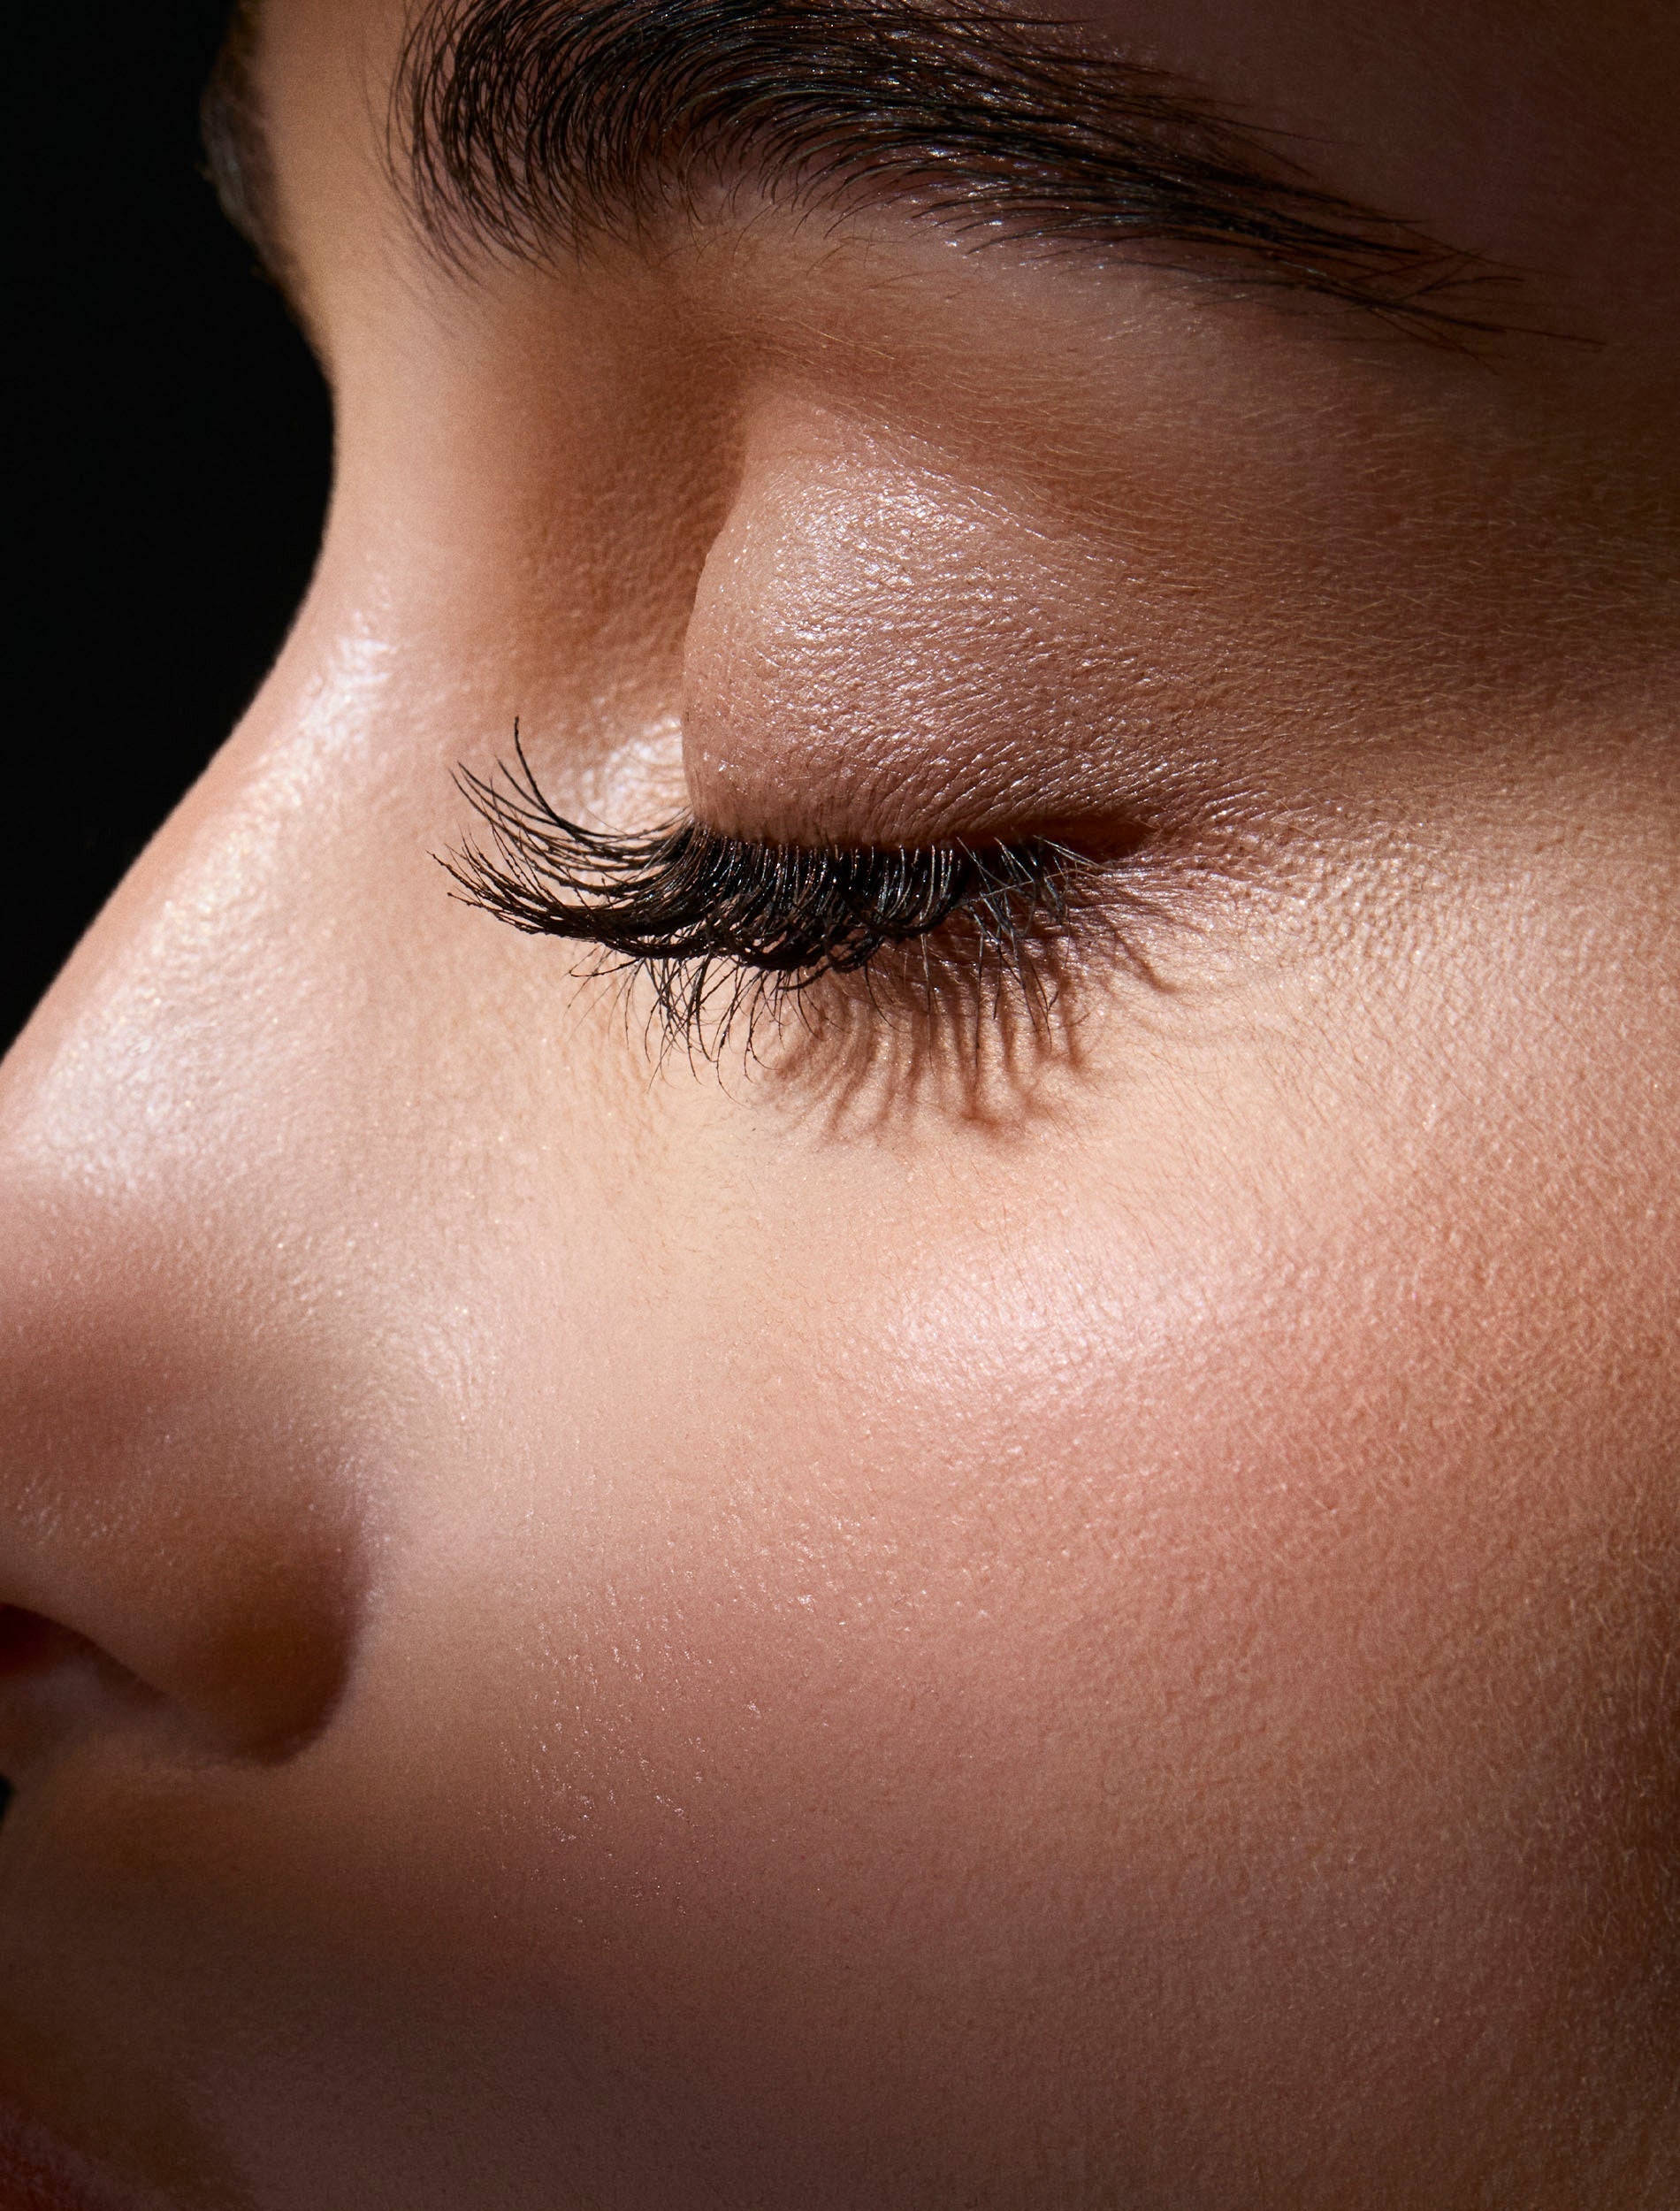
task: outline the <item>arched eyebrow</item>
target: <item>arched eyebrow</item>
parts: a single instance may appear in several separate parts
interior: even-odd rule
[[[1454,342],[1508,327],[1485,304],[1509,273],[1322,186],[1264,134],[1178,80],[1095,49],[1065,25],[1005,13],[970,0],[936,8],[909,0],[432,0],[408,34],[391,92],[389,147],[393,178],[422,233],[444,262],[461,268],[485,253],[533,260],[585,250],[602,236],[638,237],[661,218],[692,214],[722,186],[745,184],[798,209],[894,205],[984,245],[1002,239],[1117,258],[1128,255],[1227,279],[1240,289],[1278,287],[1340,302],[1422,336]],[[263,159],[246,67],[225,67],[207,112],[207,143],[229,210],[263,241]]]

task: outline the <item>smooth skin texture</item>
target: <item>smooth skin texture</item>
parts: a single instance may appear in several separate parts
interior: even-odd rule
[[[1433,350],[1321,306],[1229,293],[1170,269],[962,249],[890,210],[812,224],[750,193],[580,259],[435,268],[383,165],[380,119],[404,11],[391,0],[270,0],[259,57],[291,281],[337,395],[339,480],[320,572],[263,695],[94,930],[5,1067],[0,1121],[4,1387],[0,1763],[19,1791],[0,1837],[0,2081],[62,2201],[269,2211],[1055,2207],[1055,2211],[1658,2211],[1680,2187],[1679,1382],[1674,1194],[1680,953],[1677,19],[1665,7],[1097,6],[1094,32],[1300,133],[1330,180],[1529,270],[1533,320],[1572,333]],[[515,716],[555,802],[616,827],[647,826],[678,800],[739,834],[890,842],[1072,824],[1096,845],[1149,831],[1111,930],[1089,935],[1046,1034],[877,1029],[856,996],[719,1067],[649,1059],[638,998],[451,899],[436,860],[468,826],[450,772],[506,754]]]

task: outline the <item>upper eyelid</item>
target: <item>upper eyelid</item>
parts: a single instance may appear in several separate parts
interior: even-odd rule
[[[1506,328],[1471,305],[1467,287],[1509,281],[1508,274],[1318,186],[1260,140],[1160,74],[1079,49],[992,15],[932,17],[903,0],[797,0],[726,12],[712,0],[599,0],[592,6],[531,7],[526,0],[446,0],[424,14],[410,37],[393,89],[392,169],[424,232],[447,260],[484,247],[528,256],[636,223],[660,207],[691,205],[707,181],[740,168],[797,196],[908,195],[927,212],[1074,243],[1168,245],[1257,264],[1270,280],[1366,308],[1425,335]]]
[[[465,901],[527,933],[571,940],[616,967],[652,976],[656,1015],[667,1036],[713,1057],[739,1022],[750,1039],[759,1018],[830,976],[870,976],[881,954],[919,951],[926,988],[960,968],[981,993],[971,1011],[978,1019],[990,974],[997,1015],[1007,989],[1036,1022],[1050,1010],[1060,947],[1098,863],[1042,835],[982,850],[956,844],[883,849],[773,845],[706,830],[686,816],[649,834],[627,837],[589,830],[559,815],[543,793],[515,730],[515,762],[488,780],[460,769],[455,782],[490,837],[488,850],[470,837],[441,862]],[[953,927],[964,940],[935,957],[929,945]]]
[[[733,923],[720,923],[714,876],[783,874],[783,888],[801,909],[814,900],[851,930],[842,953],[830,943],[822,955],[827,965],[862,966],[874,945],[926,934],[969,904],[989,897],[1027,905],[1044,918],[1064,914],[1065,878],[1088,863],[1073,849],[1039,834],[983,848],[958,840],[885,848],[776,845],[710,830],[687,815],[649,833],[627,837],[584,828],[555,810],[537,780],[515,727],[515,765],[487,779],[462,768],[455,783],[489,833],[493,849],[489,855],[470,842],[444,864],[466,898],[532,933],[574,934],[632,957],[753,956],[744,943],[724,942],[729,934],[774,942],[757,963],[793,971],[815,964],[793,948],[779,891],[773,917],[752,903]]]

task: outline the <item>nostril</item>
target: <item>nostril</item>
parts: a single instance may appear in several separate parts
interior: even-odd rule
[[[52,1659],[56,1643],[65,1633],[39,1615],[15,1605],[0,1605],[0,1685],[19,1675],[37,1671]]]
[[[0,1695],[17,1684],[28,1684],[67,1665],[110,1669],[111,1664],[85,1636],[23,1606],[0,1604]]]
[[[26,1770],[52,1748],[118,1709],[132,1712],[137,1701],[154,1704],[156,1695],[85,1636],[25,1607],[0,1604],[0,1772],[6,1776],[5,1795],[9,1802]]]
[[[361,1619],[365,1557],[362,1494],[347,1469],[359,1462],[360,1441],[347,1435],[316,1369],[279,1326],[252,1327],[249,1310],[173,1236],[164,1251],[149,1225],[33,1199],[14,1209],[9,1193],[0,1229],[0,1768],[28,1795],[38,1756],[91,1731],[159,1725],[217,1757],[286,1759],[327,1725],[347,1677]]]
[[[11,1684],[38,1669],[50,1648],[50,1624],[38,1616],[16,1606],[0,1605],[0,1698],[4,1696]],[[4,1822],[15,1792],[11,1779],[0,1771],[0,1823]],[[7,1764],[12,1763],[17,1747],[7,1742],[4,1752]]]

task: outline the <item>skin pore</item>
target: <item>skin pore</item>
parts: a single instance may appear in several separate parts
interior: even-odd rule
[[[317,579],[271,680],[55,986],[0,1083],[0,1766],[18,1788],[0,1835],[0,2154],[42,2204],[236,2211],[1049,2207],[1057,2211],[1657,2211],[1680,2184],[1680,1744],[1673,1689],[1680,1562],[1674,1191],[1680,867],[1676,17],[1659,6],[1089,4],[1068,43],[1203,89],[1340,198],[1479,258],[1490,329],[1431,334],[1231,256],[1160,241],[1054,251],[997,225],[981,247],[898,194],[813,205],[736,149],[681,202],[520,251],[430,231],[388,120],[411,12],[393,0],[267,0],[250,64],[263,235],[334,387],[337,488]],[[908,948],[877,989],[829,976],[751,1036],[660,1038],[645,977],[592,978],[578,948],[496,926],[437,864],[481,830],[452,777],[509,757],[515,723],[546,798],[570,821],[639,833],[682,814],[750,845],[921,847],[1055,834],[1093,869],[1042,1006],[945,969],[930,1007]]]

